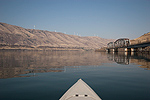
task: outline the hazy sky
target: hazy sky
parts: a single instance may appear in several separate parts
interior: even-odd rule
[[[34,24],[36,29],[52,31],[62,32],[68,34],[84,36],[98,36],[104,38],[111,38],[116,39],[126,37],[132,39],[136,38],[150,31],[150,0],[0,0],[0,22],[2,22],[14,25],[20,26],[24,28],[34,29]]]

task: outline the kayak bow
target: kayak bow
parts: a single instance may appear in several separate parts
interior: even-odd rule
[[[81,79],[79,79],[66,93],[58,100],[101,100],[101,99],[88,85]]]

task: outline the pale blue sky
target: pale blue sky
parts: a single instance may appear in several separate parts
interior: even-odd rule
[[[104,38],[109,38],[116,39],[126,37],[132,39],[136,38],[150,31],[150,0],[0,0],[0,22],[2,22],[14,25],[20,26],[24,28],[26,28],[33,29],[35,24],[36,28],[36,29],[52,31],[62,32],[68,34],[77,35],[77,33],[82,36],[98,36]]]

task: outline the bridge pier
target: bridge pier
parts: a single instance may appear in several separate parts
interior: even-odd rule
[[[106,52],[110,52],[110,49],[106,49]]]
[[[130,52],[132,50],[129,48],[118,48],[118,52]]]
[[[129,48],[125,48],[125,52],[131,52],[131,49]]]
[[[137,51],[144,51],[142,50],[146,47],[141,47],[137,49],[139,50]]]
[[[139,47],[141,48],[135,47],[137,48],[114,48],[106,49],[106,52],[142,52],[145,47]]]
[[[114,48],[113,51],[114,52],[118,52],[118,48]]]
[[[138,48],[131,48],[131,52],[137,52],[138,50]]]
[[[106,49],[106,52],[118,52],[118,49],[116,48],[112,48],[110,49]]]

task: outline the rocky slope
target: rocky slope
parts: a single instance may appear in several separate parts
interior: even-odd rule
[[[86,37],[82,37],[74,35],[69,35],[59,32],[53,32],[42,30],[30,29],[26,29],[21,27],[8,24],[0,22],[0,45],[4,47],[9,46],[9,48],[20,46],[24,47],[24,48],[28,47],[37,48],[55,48],[53,47],[62,48],[92,48],[92,49],[104,47],[109,42],[114,40],[108,39],[102,39],[104,38],[90,36]]]

